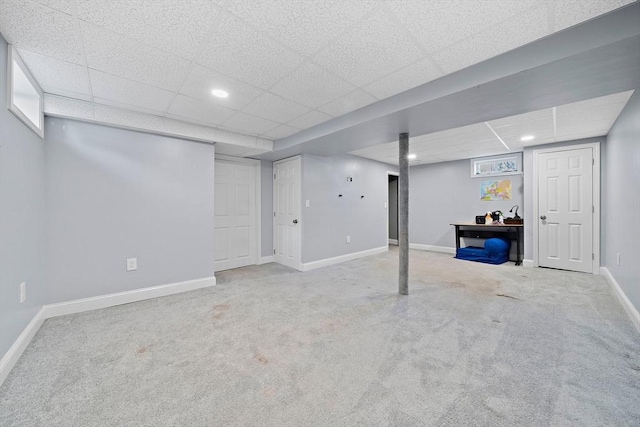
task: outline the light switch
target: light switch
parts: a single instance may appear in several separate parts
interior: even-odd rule
[[[310,200],[306,200],[305,203],[305,207],[308,208],[310,207]]]

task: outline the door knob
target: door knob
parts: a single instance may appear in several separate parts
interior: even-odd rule
[[[541,214],[540,219],[544,221],[545,220],[547,219],[546,215],[542,215]]]
[[[294,224],[297,224],[298,222],[297,218],[296,220],[295,218],[293,221]]]

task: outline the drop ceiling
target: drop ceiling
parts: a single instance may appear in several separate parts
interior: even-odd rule
[[[524,147],[606,135],[631,96],[633,91],[620,93],[499,119],[410,138],[410,152],[416,154],[416,158],[410,161],[410,165],[432,163],[522,151]],[[351,154],[398,166],[398,140],[349,152]],[[525,136],[533,136],[533,140],[525,141],[520,139]]]
[[[150,129],[206,141],[225,142],[219,147],[228,154],[249,156],[271,150],[273,142],[488,59],[628,4],[632,0],[414,0],[317,0],[186,0],[129,1],[115,0],[0,0],[0,32],[14,45],[44,91],[47,113],[125,127]],[[483,138],[472,148],[463,152],[493,152],[493,134],[482,124],[459,132]],[[424,162],[449,159],[451,147],[468,148],[466,139],[459,144],[439,146]],[[211,96],[211,89],[222,88],[231,94],[225,100]],[[564,138],[561,119],[555,134],[548,138]],[[430,135],[422,137],[424,144],[438,139]],[[379,157],[373,149],[358,154]],[[497,133],[508,131],[496,125]],[[549,112],[543,120],[548,126]]]

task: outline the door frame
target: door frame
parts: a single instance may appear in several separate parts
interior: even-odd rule
[[[592,236],[592,250],[594,255],[592,262],[592,274],[596,275],[600,275],[600,192],[601,188],[600,175],[600,142],[587,143],[535,150],[533,152],[533,216],[533,263],[534,267],[539,267],[539,248],[538,235],[539,231],[538,212],[539,204],[538,193],[539,189],[538,180],[538,166],[539,162],[538,157],[541,154],[563,151],[569,151],[587,148],[591,148],[593,156],[592,185],[593,197]]]
[[[303,215],[304,210],[302,204],[303,204],[302,193],[302,156],[299,155],[294,156],[278,160],[273,162],[273,181],[275,181],[275,166],[278,164],[294,160],[298,162],[298,170],[299,210],[299,220],[298,224],[300,228],[297,256],[298,262],[296,268],[299,271],[303,271],[302,254],[303,232],[303,228],[304,220]],[[275,261],[277,227],[275,214],[276,210],[276,198],[275,183],[272,186],[272,200],[273,212],[272,221],[273,243],[273,255]]]
[[[215,153],[214,160],[219,160],[244,165],[251,165],[254,169],[255,191],[255,196],[256,216],[254,226],[256,241],[255,265],[259,265],[262,257],[261,254],[261,173],[261,164],[260,160],[250,159]],[[214,185],[215,183],[215,173],[214,175]]]
[[[389,176],[394,176],[399,177],[399,172],[389,171],[387,171],[386,176],[387,185],[386,192],[386,236],[387,250],[389,247],[389,211],[390,207],[389,202]]]

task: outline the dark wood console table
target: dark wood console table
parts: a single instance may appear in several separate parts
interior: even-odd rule
[[[455,227],[456,241],[456,249],[460,248],[460,237],[480,238],[484,239],[496,237],[503,237],[516,242],[517,250],[516,261],[516,265],[522,265],[521,252],[521,244],[523,232],[523,224],[495,224],[490,225],[470,223],[471,222],[466,223],[451,223]]]

